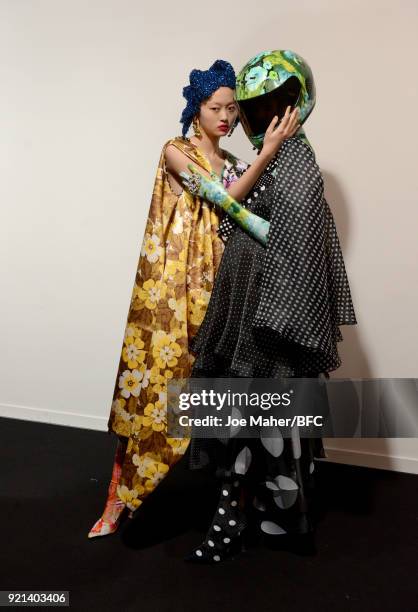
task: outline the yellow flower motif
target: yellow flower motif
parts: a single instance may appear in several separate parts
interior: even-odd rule
[[[148,387],[150,378],[151,371],[150,369],[146,369],[144,372],[143,379],[142,378],[141,388],[145,388]]]
[[[144,346],[144,342],[140,338],[136,338],[132,336],[125,338],[125,346],[123,347],[122,354],[124,361],[127,362],[128,368],[132,369],[138,367],[138,365],[144,361],[146,355],[146,351],[141,350]]]
[[[189,439],[187,438],[181,438],[183,439],[175,438],[167,438],[167,443],[172,447],[173,453],[173,454],[178,455],[183,455],[187,449],[187,448],[189,444]]]
[[[186,321],[186,299],[187,298],[183,297],[177,300],[174,298],[170,298],[168,301],[168,305],[170,309],[174,310],[175,318],[179,321]]]
[[[173,222],[172,229],[173,233],[177,235],[182,233],[183,231],[183,218],[179,212],[177,210],[175,217],[174,224]]]
[[[151,464],[146,471],[146,476],[148,479],[145,483],[145,490],[152,491],[165,476],[169,470],[169,466],[160,462],[156,462]]]
[[[160,242],[159,237],[155,234],[150,235],[146,233],[144,240],[141,251],[141,256],[146,256],[147,260],[151,263],[156,263],[159,259],[163,251],[162,247],[160,246]]]
[[[142,288],[138,288],[137,293],[138,297],[145,302],[146,307],[151,310],[155,309],[157,304],[160,299],[164,299],[166,294],[166,285],[161,282],[163,281],[154,281],[153,279],[149,279],[144,282]]]
[[[158,393],[166,391],[166,387],[167,381],[165,377],[161,375],[158,375],[155,379],[155,383],[152,388],[154,392],[158,394]]]
[[[112,402],[112,407],[113,411],[117,414],[121,414],[121,412],[126,412],[123,410],[127,400],[118,398]]]
[[[125,330],[124,339],[124,343],[128,338],[132,337],[136,339],[137,338],[141,338],[141,330],[136,324],[132,323],[128,323]]]
[[[177,269],[177,261],[173,260],[168,260],[166,263],[164,271],[164,276],[167,277],[173,276],[176,273]]]
[[[132,421],[131,427],[131,431],[132,435],[136,435],[139,434],[144,425],[143,422],[143,416],[139,415],[135,415]]]
[[[200,326],[203,320],[206,310],[206,303],[202,300],[196,300],[195,304],[194,302],[189,303],[189,320],[193,325]]]
[[[168,259],[166,262],[164,272],[164,277],[171,277],[176,274],[176,271],[185,272],[186,268],[185,255],[185,251],[183,250],[176,254],[170,257],[176,256],[176,259]]]
[[[154,403],[156,404],[150,403],[145,407],[144,411],[143,424],[146,426],[152,426],[153,431],[161,431],[166,428],[167,418],[166,409],[163,403],[159,401]]]
[[[128,398],[131,396],[138,397],[140,393],[141,386],[141,382],[143,378],[143,372],[136,369],[132,371],[126,369],[119,378],[119,388],[122,389],[121,394],[124,398]]]
[[[145,479],[148,470],[156,463],[160,460],[160,456],[148,452],[143,455],[139,455],[135,453],[132,458],[132,462],[137,468],[137,472],[140,477]]]
[[[160,394],[159,401],[164,401],[166,405],[170,406],[170,411],[174,414],[181,415],[182,411],[179,404],[179,396],[184,390],[187,386],[187,379],[183,378],[181,379],[178,378],[168,381],[167,390],[165,394]]]
[[[127,402],[123,399],[117,399],[112,402],[112,409],[117,417],[118,423],[118,430],[122,429],[129,431],[130,424],[127,429],[123,426],[123,422],[128,423],[131,419],[131,415],[124,408]]]
[[[156,363],[160,368],[173,367],[178,363],[178,358],[182,353],[180,346],[172,339],[171,334],[167,334],[163,331],[158,331],[155,337],[155,344],[153,350],[153,355],[156,361]]]
[[[131,426],[131,422],[122,418],[118,415],[116,415],[114,419],[114,430],[118,433],[116,434],[121,435],[126,437],[130,437],[131,435],[132,428]]]
[[[126,485],[118,485],[117,490],[117,495],[126,506],[132,511],[134,511],[141,505],[142,501],[138,499],[138,495],[142,495],[145,491],[144,487],[141,485],[137,485],[135,489],[130,490]]]
[[[173,376],[173,372],[169,370],[165,370],[163,375],[159,373],[161,369],[157,368],[152,368],[154,371],[151,376],[151,382],[153,385],[153,390],[155,393],[166,392],[167,388],[167,379],[171,379]]]
[[[153,366],[150,371],[150,380],[151,384],[155,384],[160,374],[160,368],[157,366]]]

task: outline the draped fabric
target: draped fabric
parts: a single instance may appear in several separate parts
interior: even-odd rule
[[[170,143],[182,151],[193,163],[209,172],[213,170],[203,154],[188,139],[175,138],[165,144],[160,157],[128,314],[107,430],[127,439],[127,447],[117,492],[120,499],[134,512],[145,498],[167,474],[169,470],[182,456],[188,447],[189,439],[176,439],[167,437],[167,382],[172,378],[188,377],[195,357],[189,352],[189,343],[196,333],[204,317],[224,248],[224,244],[218,234],[220,216],[214,206],[184,191],[178,196],[171,187],[165,167],[165,149]],[[222,177],[226,187],[243,173],[248,165],[224,151],[226,157]]]
[[[275,158],[270,164],[246,199],[245,205],[249,210],[270,221],[270,228],[266,247],[227,220],[221,222],[220,232],[227,240],[224,254],[205,318],[190,348],[196,354],[194,373],[205,373],[209,376],[226,364],[233,375],[262,377],[291,376],[301,377],[334,370],[341,365],[337,344],[342,338],[339,325],[354,325],[356,319],[341,249],[332,214],[324,197],[322,176],[311,148],[298,138],[291,138],[284,142]]]
[[[310,146],[297,137],[285,141],[243,204],[250,210],[271,222],[266,248],[227,219],[221,222],[220,231],[226,246],[205,318],[191,345],[191,349],[196,355],[191,377],[242,377],[265,378],[290,377],[326,377],[341,364],[336,344],[343,339],[338,325],[354,325],[356,320],[341,249],[332,214],[324,196],[323,179]],[[208,464],[219,473],[243,473],[243,460],[257,492],[254,507],[262,531],[273,536],[288,533],[306,533],[313,529],[309,506],[310,493],[314,491],[314,458],[326,457],[321,438],[300,439],[296,428],[292,438],[283,438],[278,427],[269,444],[264,445],[261,438],[229,440],[227,444],[218,439],[202,439],[193,434],[189,464],[194,469]]]
[[[323,179],[311,148],[297,138],[293,138],[286,143],[281,152],[276,181],[265,197],[272,199],[269,237],[265,254],[260,290],[260,299],[252,324],[255,329],[264,328],[281,338],[300,346],[298,368],[300,372],[316,370],[334,370],[341,365],[336,343],[343,338],[338,326],[357,324],[341,249],[332,213],[324,197]]]

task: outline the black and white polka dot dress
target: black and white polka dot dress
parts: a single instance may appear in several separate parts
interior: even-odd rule
[[[271,222],[266,248],[226,217],[218,229],[227,240],[225,249],[205,318],[191,345],[191,350],[196,356],[192,375],[200,372],[209,375],[227,367],[232,375],[256,377],[297,376],[301,377],[337,369],[341,364],[337,344],[342,338],[339,325],[355,325],[356,319],[342,253],[332,213],[324,197],[323,179],[312,149],[298,138],[291,138],[284,142],[277,156],[270,164],[246,200],[246,207]]]
[[[246,200],[244,206],[271,222],[266,248],[225,217],[218,231],[227,242],[205,318],[190,347],[196,357],[191,377],[326,377],[341,364],[336,344],[343,339],[338,326],[357,324],[342,254],[333,216],[325,199],[322,175],[309,146],[296,137],[285,141],[276,157],[269,165]],[[219,473],[242,472],[242,457],[246,459],[245,471],[259,488],[252,508],[264,536],[275,538],[284,534],[312,532],[311,502],[314,490],[314,457],[326,457],[321,438],[299,438],[297,429],[293,438],[282,438],[279,429],[267,449],[260,438],[229,440],[227,444],[215,439],[203,439],[193,435],[190,450],[190,468],[197,468],[209,464]]]

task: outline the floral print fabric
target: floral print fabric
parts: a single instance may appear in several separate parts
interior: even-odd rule
[[[126,453],[117,492],[119,498],[134,512],[185,452],[190,440],[170,438],[166,436],[167,420],[167,383],[172,378],[188,378],[195,357],[189,352],[189,343],[196,334],[205,314],[224,247],[218,231],[221,216],[213,205],[184,191],[179,195],[172,190],[165,167],[165,149],[171,143],[189,157],[192,162],[210,172],[212,168],[202,153],[188,139],[176,138],[166,143],[161,154],[129,309],[107,430],[128,439]],[[246,163],[225,152],[226,156],[222,177],[226,188],[248,168]]]

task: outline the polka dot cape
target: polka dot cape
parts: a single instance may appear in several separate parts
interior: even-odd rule
[[[342,253],[332,213],[324,196],[323,179],[312,149],[298,138],[292,138],[285,141],[278,152],[245,200],[245,207],[271,222],[266,248],[226,217],[221,222],[219,232],[226,244],[225,249],[205,318],[191,345],[191,350],[197,355],[192,374],[209,376],[225,367],[235,376],[277,377],[308,376],[337,369],[341,364],[336,344],[343,339],[338,325],[352,325],[357,323]]]

